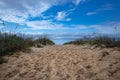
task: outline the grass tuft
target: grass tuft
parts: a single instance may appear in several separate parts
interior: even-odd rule
[[[94,38],[91,38],[90,40],[90,38],[86,40],[86,39],[77,40],[65,43],[64,44],[64,45],[69,44],[81,45],[88,44],[95,45],[99,47],[102,47],[103,45],[107,48],[118,47],[120,47],[120,40],[115,40],[115,38],[105,37],[98,37]]]
[[[33,42],[36,44],[49,45],[55,45],[55,43],[51,40],[49,38],[43,37],[44,38],[39,38]]]
[[[30,39],[25,39],[14,34],[6,33],[0,33],[0,56],[11,55],[18,51],[23,51],[30,47],[31,45],[32,47],[32,41],[28,40]]]

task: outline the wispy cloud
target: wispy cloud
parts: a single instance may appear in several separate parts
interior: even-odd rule
[[[113,10],[113,5],[111,4],[104,4],[106,5],[102,5],[101,7],[94,11],[88,12],[85,14],[89,16],[92,15],[98,14],[103,11]]]
[[[97,11],[102,11],[109,10],[113,10],[113,5],[111,4],[104,4],[106,5],[102,5],[101,8],[97,9]]]
[[[64,20],[67,15],[65,11],[60,11],[62,12],[58,12],[56,18],[58,20]]]
[[[28,0],[18,0],[20,1],[12,0],[0,0],[0,18],[2,18],[2,20],[15,23],[24,24],[27,20],[29,17],[34,17],[39,16],[43,17],[43,20],[45,16],[41,16],[43,12],[47,11],[49,9],[53,6],[60,5],[72,2],[72,0],[67,1],[69,0],[36,0],[34,1],[30,0],[32,1]],[[67,15],[63,12],[57,14],[59,15],[58,18],[59,19],[61,19],[66,16]],[[77,5],[78,3],[80,1],[77,1]],[[60,17],[60,16],[64,16],[61,18]],[[67,19],[68,21],[71,19]]]
[[[57,15],[55,17],[56,20],[61,21],[71,21],[73,19],[67,17],[74,12],[75,8],[71,8],[73,9],[70,9],[66,11],[61,11],[57,12]]]
[[[118,33],[118,32],[120,32],[120,23],[119,22],[109,22],[109,23],[99,24],[99,25],[92,25],[91,27],[92,27],[97,30],[99,33],[103,33],[103,34],[116,34],[116,32]],[[120,33],[119,34],[120,34]]]
[[[0,29],[3,29],[5,27],[1,25],[0,24]]]
[[[85,15],[89,15],[87,16],[98,14],[98,12],[89,12]]]
[[[79,5],[81,3],[79,2],[84,2],[86,0],[73,0],[73,2],[75,5]]]
[[[88,29],[89,27],[85,25],[71,25],[73,26],[77,29]]]
[[[34,17],[40,15],[42,15],[40,14],[47,10],[53,5],[51,4],[46,2],[42,0],[42,1],[37,0],[35,1],[31,1],[27,0],[23,1],[23,0],[18,1],[14,0],[8,1],[10,0],[1,0],[0,2],[2,5],[0,8],[0,16],[2,19],[2,20],[15,23],[24,24],[25,21],[30,17]]]
[[[78,30],[88,29],[89,27],[85,25],[74,25],[76,24],[70,25],[68,26],[61,23],[57,23],[51,20],[39,20],[37,21],[30,21],[26,22],[26,25],[30,28],[28,29],[35,30],[40,30],[44,29],[51,30],[77,30],[80,29]],[[27,29],[26,28],[26,30],[27,30]]]
[[[72,19],[70,18],[66,18],[69,14],[69,12],[67,11],[61,11],[59,12],[58,12],[56,17],[55,18],[56,20],[61,21],[70,21]]]
[[[41,29],[51,29],[56,30],[54,29],[59,29],[63,28],[63,24],[58,24],[53,22],[49,20],[41,20],[39,21],[32,21],[26,22],[27,26],[29,26],[31,28],[36,30]]]
[[[85,35],[86,34],[76,33],[75,34],[69,33],[61,33],[57,34],[47,34],[45,35],[55,40],[61,40],[59,39],[67,40],[65,39],[69,40],[73,40],[81,38],[80,37],[81,35],[81,37]]]
[[[27,26],[30,26],[28,27],[32,30],[40,30],[44,29],[51,30],[63,30],[64,33],[64,30],[71,31],[78,31],[83,32],[87,34],[88,33],[93,33],[94,32],[108,34],[112,34],[116,33],[115,26],[117,29],[117,31],[120,31],[120,23],[118,22],[112,22],[100,24],[94,25],[95,24],[91,25],[83,25],[79,24],[75,25],[77,24],[72,24],[68,26],[64,24],[60,23],[56,23],[50,20],[41,20],[43,21],[39,20],[41,21],[34,21],[26,22]]]

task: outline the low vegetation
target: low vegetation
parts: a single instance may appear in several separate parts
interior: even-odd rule
[[[103,37],[100,37],[96,38],[94,40],[94,38],[88,41],[88,43],[90,43],[92,45],[102,46],[103,45],[107,48],[111,47],[109,48],[116,47],[120,47],[120,40],[116,40],[115,38]]]
[[[51,40],[49,38],[43,37],[45,38],[40,38],[33,41],[33,39],[31,38],[25,38],[21,36],[17,36],[16,34],[8,33],[4,33],[0,32],[0,63],[6,62],[3,57],[4,56],[8,55],[12,55],[16,53],[16,52],[23,51],[27,51],[29,48],[30,47],[34,45],[35,44],[50,45],[54,45],[55,43]]]
[[[117,41],[115,38],[105,37],[94,37],[96,38],[82,39],[73,41],[65,43],[64,44],[64,45],[69,44],[81,45],[86,44],[96,45],[96,46],[100,47],[104,45],[106,48],[113,47],[120,47],[120,40],[118,39]]]
[[[10,55],[17,51],[21,51],[22,50],[23,51],[27,49],[28,47],[32,46],[32,40],[23,38],[23,37],[18,36],[14,34],[6,33],[0,33],[0,56],[9,55]]]
[[[82,45],[86,43],[87,42],[81,39],[79,40],[77,40],[64,43],[64,45],[70,44],[81,45]]]
[[[32,40],[27,38],[27,39],[16,35],[11,33],[4,33],[0,32],[0,63],[5,62],[4,58],[2,57],[7,55],[11,55],[15,54],[15,52],[21,51],[25,51],[29,49],[29,47],[33,45],[33,41]]]
[[[55,43],[53,41],[46,37],[41,38],[43,37],[37,39],[33,42],[36,44],[49,45],[55,45]]]

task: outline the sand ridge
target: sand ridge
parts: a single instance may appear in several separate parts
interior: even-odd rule
[[[94,46],[86,45],[82,46],[70,45],[64,45],[58,46],[54,45],[56,46],[45,46],[42,48],[38,48],[32,47],[31,49],[33,50],[29,53],[22,53],[21,51],[21,56],[20,54],[19,58],[13,56],[9,57],[9,59],[8,63],[1,64],[0,67],[0,80],[120,80],[120,51],[116,49],[112,48],[107,49],[105,48],[95,48]]]

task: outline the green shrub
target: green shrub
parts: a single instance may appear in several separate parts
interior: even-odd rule
[[[65,43],[64,44],[64,45],[71,44],[78,45],[82,45],[86,43],[86,41],[80,40],[74,40],[76,41],[72,41]]]
[[[89,43],[92,45],[102,46],[103,45],[106,47],[120,47],[120,41],[115,40],[114,38],[104,37],[97,37],[99,38],[94,38],[90,40],[88,40],[88,44]]]
[[[16,34],[4,33],[0,33],[0,56],[9,55],[10,55],[17,51],[25,50],[29,47],[32,45],[28,43],[31,43],[30,40],[26,39],[23,38],[15,35]]]
[[[103,45],[107,48],[114,47],[120,47],[120,41],[119,40],[115,40],[115,38],[105,37],[107,36],[103,37],[98,37],[90,39],[89,37],[86,41],[86,39],[84,40],[85,39],[72,41],[70,42],[64,43],[64,45],[69,44],[82,45],[87,43],[92,45],[96,45],[100,47]]]
[[[55,43],[51,40],[49,38],[43,37],[45,38],[39,38],[33,42],[35,42],[36,43],[34,44],[39,43],[43,45],[55,45]]]

